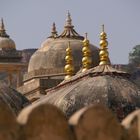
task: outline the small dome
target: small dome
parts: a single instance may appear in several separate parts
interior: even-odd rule
[[[1,19],[0,30],[0,50],[9,50],[13,49],[11,50],[16,49],[16,47],[15,43],[11,38],[10,40],[9,35],[7,35],[4,24],[3,19]]]
[[[0,100],[4,101],[16,115],[26,106],[30,104],[28,100],[29,99],[25,99],[27,98],[25,97],[14,89],[9,87],[7,84],[1,81],[0,84]]]
[[[0,49],[3,50],[10,50],[8,49],[12,50],[10,49],[16,49],[16,47],[15,43],[12,39],[4,37],[0,37]]]

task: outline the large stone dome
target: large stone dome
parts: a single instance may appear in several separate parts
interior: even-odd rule
[[[0,31],[0,50],[13,50],[14,49],[15,51],[16,47],[15,42],[9,37],[10,36],[6,34],[8,33],[6,33],[3,21],[3,19],[1,20]]]
[[[85,106],[93,104],[103,104],[112,110],[117,115],[118,119],[122,120],[127,115],[134,110],[140,107],[140,89],[135,85],[133,81],[131,81],[130,76],[128,73],[114,69],[110,64],[110,60],[108,54],[107,47],[108,43],[106,39],[106,32],[105,34],[104,29],[103,27],[103,31],[100,35],[100,47],[101,45],[99,56],[100,54],[100,61],[99,66],[93,68],[81,73],[81,72],[78,73],[70,79],[69,80],[65,80],[57,86],[51,89],[47,90],[46,91],[46,97],[44,97],[38,101],[38,105],[39,104],[43,102],[50,103],[56,106],[62,110],[66,115],[68,117],[72,115],[73,113],[82,108]]]
[[[71,45],[72,52],[74,59],[74,65],[77,72],[79,70],[81,66],[82,56],[82,40],[72,39],[63,38],[59,38],[50,41],[48,40],[43,43],[42,47],[35,52],[32,56],[29,63],[28,72],[41,69],[49,69],[53,71],[49,71],[53,73],[54,68],[57,71],[55,72],[63,73],[64,68],[65,64],[65,61],[66,49],[68,46],[68,41],[70,41]],[[90,45],[90,50],[91,48],[93,66],[97,66],[99,62],[99,57],[98,52],[99,54],[98,48],[92,45]]]
[[[28,72],[34,71],[35,70],[46,69],[49,71],[48,74],[61,73],[65,72],[64,71],[65,61],[66,49],[68,46],[68,42],[70,41],[72,52],[74,59],[75,72],[77,72],[80,68],[82,64],[81,65],[82,57],[82,42],[84,38],[84,37],[79,35],[74,29],[74,27],[71,22],[71,18],[69,12],[68,15],[64,29],[64,30],[61,35],[57,36],[57,35],[54,36],[55,31],[51,32],[53,33],[52,36],[51,36],[41,44],[41,48],[38,49],[32,56],[29,63]],[[98,48],[91,44],[90,43],[90,47],[92,55],[92,66],[97,66],[99,62],[99,57],[98,52],[99,54]],[[54,27],[53,28],[54,30]]]
[[[72,77],[72,79],[68,81],[66,81],[58,85],[58,86],[47,91],[47,95],[38,101],[38,103],[42,103],[44,102],[52,104],[56,106],[62,110],[66,115],[68,117],[72,115],[73,113],[87,105],[95,104],[100,103],[98,104],[103,104],[109,108],[116,113],[118,118],[122,119],[131,112],[136,109],[140,107],[140,89],[129,79],[129,75],[126,73],[117,70],[108,65],[104,66],[103,64],[103,66],[99,66],[91,69],[84,73],[81,73]]]

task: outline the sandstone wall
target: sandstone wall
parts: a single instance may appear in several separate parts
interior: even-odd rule
[[[34,105],[29,106],[22,110],[17,118],[4,102],[0,102],[0,140],[140,140],[140,109],[132,113],[122,121],[122,123],[118,122],[118,121],[112,112],[103,106],[101,105],[97,105],[86,107],[82,109],[77,112],[68,120],[60,110],[54,106],[48,104]]]

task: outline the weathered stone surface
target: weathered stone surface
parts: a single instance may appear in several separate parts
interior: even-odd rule
[[[46,96],[39,100],[38,99],[38,104],[44,102],[52,104],[56,106],[62,110],[66,115],[68,117],[70,117],[73,113],[82,108],[86,106],[98,103],[104,104],[104,105],[112,110],[117,116],[119,120],[121,120],[126,117],[126,116],[137,108],[140,107],[140,90],[129,78],[129,74],[124,72],[119,71],[113,68],[109,65],[102,65],[94,68],[90,69],[84,73],[80,73],[74,76],[69,80],[67,80],[61,83],[57,86],[51,89],[47,90],[46,89],[47,94]]]
[[[0,101],[0,140],[18,140],[18,136],[19,126],[16,120],[16,116],[15,115],[11,110],[7,104],[2,101]]]
[[[33,70],[47,69],[53,69],[47,74],[54,74],[54,71],[52,70],[62,71],[59,73],[64,73],[65,57],[66,49],[68,46],[68,42],[70,41],[72,52],[74,60],[74,64],[75,72],[77,72],[81,67],[82,53],[81,49],[82,51],[84,37],[79,35],[75,30],[73,25],[71,24],[73,23],[66,23],[63,31],[61,34],[54,38],[50,37],[45,40],[41,45],[41,46],[32,56],[29,63],[28,72],[35,71]],[[97,66],[99,63],[99,49],[96,47],[90,44],[89,46],[91,50],[91,59],[93,60],[92,63],[93,66]],[[66,22],[69,21],[71,22],[73,20],[69,19],[67,19]],[[68,15],[69,17],[70,18],[70,15]]]
[[[42,104],[38,106],[31,106],[26,108],[22,111],[18,117],[18,121],[23,127],[23,131],[22,138],[25,140],[64,140],[73,140],[74,138],[72,133],[70,129],[67,121],[65,117],[62,112],[55,107],[51,105],[46,104]]]
[[[9,107],[16,115],[26,106],[30,104],[29,100],[20,93],[14,89],[10,87],[5,83],[1,81],[0,82],[0,101],[4,101]]]
[[[47,89],[51,87],[54,87],[55,86],[63,80],[61,79],[51,79],[51,77],[46,77],[46,79],[42,78],[44,79],[39,78],[33,79],[26,84],[16,89],[25,96],[26,96],[26,97],[30,102],[34,102],[35,101],[45,94],[46,94],[45,91]]]
[[[122,138],[122,136],[123,130],[121,126],[112,113],[107,109],[100,105],[97,105],[93,106],[87,107],[77,112],[71,117],[69,121],[70,125],[72,125],[74,129],[76,136],[77,140],[121,140]]]
[[[47,39],[37,51],[32,55],[30,60],[29,63],[28,72],[35,71],[33,70],[38,70],[44,68],[42,69],[53,69],[59,71],[62,73],[64,72],[65,60],[65,52],[68,45],[68,41],[72,42],[71,43],[71,45],[72,53],[74,58],[74,62],[75,72],[76,72],[81,68],[82,64],[81,62],[82,58],[82,40],[80,39],[69,39],[61,38],[57,38],[55,39],[50,41],[50,39]],[[92,66],[97,66],[99,63],[99,53],[98,48],[90,44],[91,53],[92,59]],[[54,74],[52,70],[49,74]]]
[[[122,122],[122,124],[127,131],[129,140],[139,140],[140,138],[140,110],[137,110],[133,112],[126,117]]]

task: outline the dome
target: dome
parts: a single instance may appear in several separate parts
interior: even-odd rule
[[[56,30],[54,33],[54,28],[51,36],[41,44],[41,48],[38,49],[32,56],[29,62],[28,72],[35,71],[33,70],[48,69],[49,71],[50,72],[47,74],[62,73],[64,72],[66,49],[68,45],[69,40],[71,44],[72,53],[74,58],[74,62],[75,72],[77,72],[80,68],[82,64],[81,65],[82,57],[82,42],[84,38],[84,37],[79,35],[74,29],[74,27],[71,22],[72,22],[71,19],[69,12],[68,15],[64,29],[64,30],[61,35],[58,36]],[[97,66],[99,62],[99,57],[98,52],[99,54],[98,48],[91,44],[90,45],[90,50],[91,48],[93,66]],[[55,37],[54,35],[55,33]]]
[[[8,33],[6,33],[3,21],[3,19],[1,20],[0,31],[0,49],[3,50],[7,50],[16,49],[16,47],[15,43],[11,38],[10,40],[9,35],[6,34]]]
[[[8,49],[12,50],[10,49],[16,49],[16,47],[15,43],[12,39],[4,37],[0,37],[0,49],[3,50],[10,50]]]
[[[37,102],[45,102],[50,103],[56,106],[62,110],[66,115],[68,117],[72,115],[73,113],[82,108],[85,106],[93,104],[100,103],[105,105],[116,113],[119,119],[121,119],[134,110],[140,107],[140,90],[129,78],[129,74],[122,72],[112,68],[111,66],[107,65],[105,66],[98,66],[95,68],[93,68],[84,73],[81,73],[75,76],[73,76],[71,80],[63,82],[56,87],[46,91],[47,93],[46,97],[43,99],[39,99],[41,100]]]
[[[0,84],[0,100],[4,101],[16,115],[26,106],[30,104],[28,100],[29,99],[27,99],[21,94],[14,89],[9,87],[8,85],[7,87],[7,84],[1,81]]]
[[[29,63],[28,72],[41,69],[48,69],[52,70],[54,69],[61,73],[65,72],[64,71],[65,61],[66,49],[68,45],[68,41],[70,41],[71,45],[72,52],[74,60],[74,66],[76,71],[78,71],[80,68],[82,64],[81,62],[82,60],[82,40],[72,39],[63,38],[61,39],[56,39],[52,41],[47,40],[43,43],[41,48],[36,51],[32,56]],[[97,66],[99,62],[98,48],[90,44],[90,50],[91,48],[93,66]]]
[[[39,104],[43,102],[49,103],[54,105],[61,109],[66,115],[68,117],[72,115],[73,113],[82,108],[85,106],[93,104],[102,104],[106,106],[112,110],[115,113],[119,120],[122,120],[127,115],[134,110],[140,107],[140,89],[131,81],[130,76],[127,72],[119,71],[113,68],[112,67],[110,63],[109,54],[107,50],[107,45],[108,43],[106,39],[106,32],[105,34],[104,29],[103,27],[103,31],[100,36],[101,41],[100,42],[100,61],[99,66],[93,68],[81,73],[81,72],[78,73],[70,79],[69,80],[65,80],[57,86],[53,88],[46,90],[47,95],[38,101],[37,104]]]

